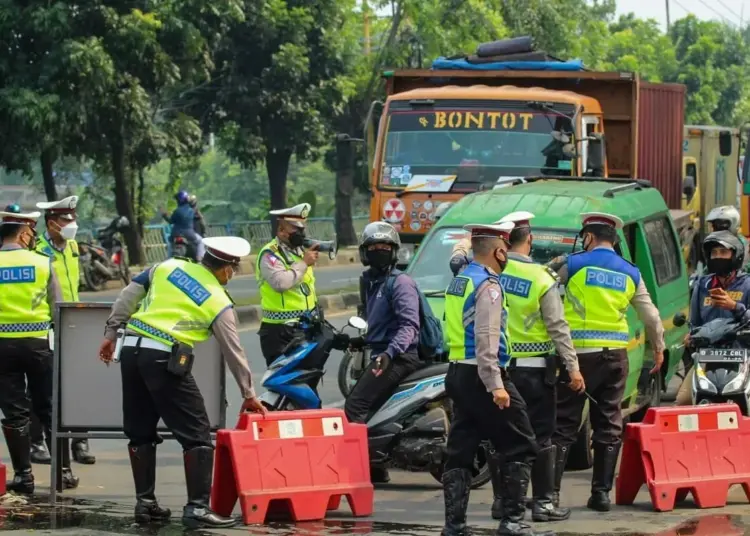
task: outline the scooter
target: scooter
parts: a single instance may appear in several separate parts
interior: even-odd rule
[[[184,236],[176,236],[172,238],[171,245],[171,249],[172,257],[179,257],[188,258],[193,260],[197,260],[197,250]]]
[[[96,245],[86,242],[79,242],[79,260],[83,277],[87,287],[94,292],[102,289],[107,281],[121,279],[126,286],[130,281],[129,267],[125,258],[123,245],[118,235],[129,226],[129,220],[123,216],[114,218],[107,226],[97,230],[96,237],[100,245]]]
[[[691,344],[696,349],[692,355],[694,361],[692,389],[692,403],[698,405],[732,402],[738,404],[744,416],[750,416],[750,344],[750,321],[738,322],[730,319],[720,318],[711,321],[690,332]]]
[[[448,363],[427,365],[404,379],[389,399],[367,422],[371,463],[416,472],[429,472],[434,479],[441,483],[444,467],[446,442],[452,415],[452,404],[445,391],[445,378],[448,368]],[[259,397],[269,410],[317,409],[322,405],[316,388],[324,373],[323,366],[341,333],[315,313],[308,313],[300,319],[299,326],[304,334],[304,340],[292,341],[283,354],[272,363],[262,380],[262,386],[268,390]],[[491,479],[488,465],[489,445],[484,441],[477,452],[472,473],[472,488],[480,487]],[[367,323],[359,317],[351,317],[348,324],[363,334],[367,328]]]

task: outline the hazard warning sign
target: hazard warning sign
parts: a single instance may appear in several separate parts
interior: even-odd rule
[[[406,213],[406,209],[404,203],[398,199],[390,199],[384,204],[383,213],[385,220],[390,223],[395,223],[402,222]]]

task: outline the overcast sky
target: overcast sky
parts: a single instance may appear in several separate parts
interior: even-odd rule
[[[738,26],[743,18],[746,24],[750,18],[750,0],[669,0],[670,16],[673,21],[683,17],[690,13],[702,19],[711,19],[718,20]],[[666,27],[666,5],[665,0],[617,0],[618,14],[632,12],[643,18],[653,18],[659,21],[662,27]]]

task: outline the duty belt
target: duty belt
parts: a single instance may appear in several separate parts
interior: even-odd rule
[[[553,352],[555,349],[553,341],[547,341],[545,342],[523,343],[511,343],[511,353],[525,353],[546,354]]]
[[[281,321],[296,320],[304,314],[308,312],[304,310],[293,311],[273,312],[263,310],[263,318],[268,320]]]
[[[524,357],[522,358],[512,358],[509,364],[509,368],[537,368],[541,369],[547,367],[546,357]]]

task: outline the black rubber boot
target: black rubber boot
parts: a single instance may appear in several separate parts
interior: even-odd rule
[[[198,447],[184,452],[184,460],[188,502],[183,510],[182,521],[183,525],[188,528],[228,528],[236,525],[237,520],[221,516],[210,510],[209,506],[212,478],[214,455],[213,447]]]
[[[371,465],[370,468],[371,479],[371,483],[376,484],[382,484],[389,483],[390,479],[389,472],[387,468],[381,465]]]
[[[445,514],[445,524],[440,536],[467,536],[471,535],[466,522],[468,505],[472,478],[471,471],[464,469],[452,469],[444,473],[442,478],[444,494]]]
[[[570,509],[556,507],[553,503],[555,476],[556,446],[552,445],[539,450],[538,454],[532,469],[532,487],[533,495],[532,518],[534,522],[560,521],[568,519],[571,513]]]
[[[155,496],[156,468],[156,447],[153,443],[128,448],[129,455],[136,493],[137,502],[135,508],[135,521],[140,524],[149,523],[155,521],[167,521],[171,515],[171,510],[160,507]]]
[[[609,495],[614,479],[617,461],[621,444],[620,442],[615,444],[594,444],[594,460],[592,481],[591,496],[587,504],[587,508],[601,512],[608,512],[611,508],[611,503]]]
[[[503,511],[503,492],[502,469],[502,458],[493,449],[489,454],[487,461],[489,466],[491,477],[491,481],[493,493],[493,501],[491,509],[492,518],[496,520],[501,520]]]
[[[32,469],[30,457],[30,439],[28,426],[22,429],[3,427],[3,432],[6,442],[14,472],[14,477],[12,481],[6,483],[7,491],[22,494],[33,494],[34,490],[34,477],[32,473]]]
[[[46,445],[43,441],[39,443],[31,443],[31,447],[30,458],[33,464],[49,465],[51,462],[51,458],[49,450],[48,450]]]
[[[58,456],[62,470],[62,489],[76,489],[79,484],[79,478],[73,475],[71,467],[70,448],[68,440],[61,440]],[[51,438],[51,431],[46,430],[45,435],[45,440],[47,447],[50,452],[52,451]]]
[[[523,522],[525,514],[525,500],[528,489],[531,472],[531,466],[518,462],[505,463],[502,468],[503,488],[503,517],[498,528],[495,533],[496,536],[554,536],[554,532],[536,532],[528,525]]]
[[[84,439],[76,439],[71,442],[73,459],[78,463],[86,465],[92,465],[96,463],[96,458],[90,453],[88,440]]]
[[[556,444],[556,450],[554,472],[554,489],[552,497],[552,502],[555,508],[558,508],[560,504],[560,493],[562,480],[569,454],[569,447],[562,447]]]

